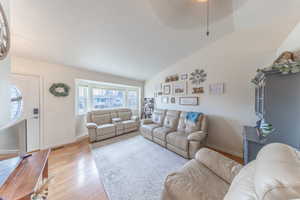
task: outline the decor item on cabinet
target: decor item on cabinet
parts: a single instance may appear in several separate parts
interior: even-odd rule
[[[204,88],[202,87],[196,87],[198,88],[193,88],[192,90],[192,94],[200,94],[204,93]]]
[[[171,95],[171,90],[172,92],[171,87],[173,85],[170,84],[164,84],[163,87],[163,95]]]
[[[0,2],[0,60],[2,60],[6,58],[9,52],[10,48],[10,32],[8,23],[7,18],[5,14],[4,10]]]
[[[180,79],[183,81],[188,80],[188,73],[183,73],[185,74],[181,74]]]
[[[157,94],[158,96],[162,96],[163,94],[163,92],[158,92]]]
[[[194,106],[199,104],[198,99],[199,101],[198,97],[180,97],[179,100],[179,104],[182,105],[189,105]]]
[[[209,91],[211,95],[220,95],[224,94],[225,87],[225,83],[213,83],[215,84],[210,84],[209,87]]]
[[[170,103],[175,104],[176,104],[176,98],[175,97],[171,97],[170,99]]]
[[[204,71],[205,70],[201,70],[197,69],[195,71],[190,74],[190,80],[191,80],[193,85],[199,85],[204,82],[206,81],[207,75]]]
[[[169,102],[169,97],[162,97],[161,102],[163,104],[168,104]]]
[[[67,84],[63,83],[54,83],[49,89],[50,93],[57,97],[65,97],[69,96],[70,88]]]
[[[274,63],[274,64],[269,67],[264,68],[262,69],[258,69],[257,71],[257,75],[252,79],[252,83],[259,85],[261,81],[263,81],[264,80],[266,75],[269,74],[275,74],[279,73],[283,75],[294,74],[299,73],[300,71],[300,60],[295,60],[295,57],[293,53],[289,52],[284,52]]]
[[[176,74],[177,75],[168,76],[165,80],[166,83],[171,82],[178,81],[179,80],[179,76]]]
[[[143,111],[142,116],[143,119],[147,119],[152,117],[152,114],[154,110],[155,100],[154,98],[144,98],[144,107]]]
[[[260,124],[259,130],[260,130],[259,136],[266,137],[270,134],[275,131],[275,130],[272,125],[273,124],[266,123],[264,119],[263,119]]]
[[[173,94],[178,96],[179,95],[186,95],[187,91],[187,82],[185,81],[181,81],[173,83]]]
[[[284,52],[275,60],[274,64],[283,64],[291,61],[295,61],[294,54],[293,52],[285,51],[287,52]]]

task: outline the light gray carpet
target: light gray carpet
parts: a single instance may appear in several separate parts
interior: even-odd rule
[[[92,145],[92,151],[100,176],[110,200],[159,200],[162,192],[164,180],[167,175],[181,168],[187,161],[187,160],[168,150],[152,142],[145,139],[137,133],[126,135],[101,142]]]

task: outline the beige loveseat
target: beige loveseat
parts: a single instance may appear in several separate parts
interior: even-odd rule
[[[285,200],[300,199],[300,155],[298,151],[286,145],[280,144],[270,144],[262,149],[258,154],[257,159],[244,167],[236,162],[231,160],[216,152],[205,148],[201,149],[197,154],[195,159],[189,162],[178,172],[172,174],[167,177],[164,186],[164,190],[162,196],[162,200]]]
[[[155,110],[152,116],[152,119],[148,119],[142,120],[140,131],[143,136],[148,139],[184,157],[189,159],[193,158],[198,150],[205,145],[206,140],[207,136],[207,118],[205,115],[201,115],[196,123],[190,121],[186,119],[187,112],[172,110]]]
[[[113,109],[111,110],[97,110],[88,112],[87,117],[87,127],[89,135],[90,142],[93,142],[102,140],[120,135],[134,131],[138,130],[139,124],[138,117],[132,115],[132,111],[129,109]]]

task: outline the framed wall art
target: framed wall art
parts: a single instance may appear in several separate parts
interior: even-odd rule
[[[182,105],[186,105],[195,106],[199,104],[199,98],[197,97],[180,97],[179,100],[179,104]]]
[[[187,82],[185,81],[181,81],[173,83],[173,94],[177,96],[183,96],[187,94]]]
[[[161,99],[161,103],[164,104],[168,104],[169,102],[169,97],[162,97]]]
[[[170,84],[164,84],[163,87],[163,95],[171,95],[172,87],[172,85]]]
[[[176,104],[176,97],[171,97],[170,100],[171,105],[172,104]]]
[[[180,75],[180,80],[184,81],[187,80],[188,80],[188,73],[185,73]]]

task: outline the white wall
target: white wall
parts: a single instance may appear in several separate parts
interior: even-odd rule
[[[141,87],[145,84],[141,81],[132,80],[111,75],[64,66],[56,64],[53,64],[12,56],[12,72],[15,73],[35,75],[39,75],[42,80],[42,85],[43,91],[41,95],[42,99],[42,106],[41,113],[42,111],[43,134],[43,148],[51,147],[69,143],[75,141],[77,135],[81,135],[80,131],[84,131],[84,129],[79,127],[84,127],[84,116],[75,116],[75,79],[81,79],[105,82],[109,82],[119,84],[123,84]],[[63,98],[54,97],[48,90],[52,84],[58,82],[66,83],[71,87],[70,96]]]
[[[295,52],[296,51],[300,51],[300,23],[297,24],[297,25],[289,35],[285,41],[283,42],[281,46],[278,50],[278,55],[285,51],[291,51]]]
[[[156,84],[163,81],[166,76],[178,73],[192,72],[196,69],[203,69],[207,72],[208,78],[204,85],[205,89],[205,93],[200,96],[200,106],[194,106],[164,105],[157,101],[157,107],[160,108],[174,109],[203,112],[209,116],[209,130],[208,145],[223,151],[237,155],[242,155],[242,127],[245,125],[254,125],[256,121],[254,110],[254,87],[250,82],[255,75],[256,69],[270,64],[275,58],[277,49],[287,35],[289,31],[275,34],[270,38],[269,31],[273,27],[266,26],[264,27],[235,32],[176,63],[146,82],[145,87],[145,97],[153,97],[154,89]],[[218,83],[223,82],[226,84],[225,95],[217,96],[209,95],[208,89],[208,85],[212,83]]]
[[[8,79],[10,72],[10,56],[9,56],[4,60],[0,61],[0,127],[8,122],[10,117],[9,106],[10,101],[9,84]],[[2,5],[5,11],[8,18],[9,18],[9,1],[7,0],[0,0],[0,2]]]

